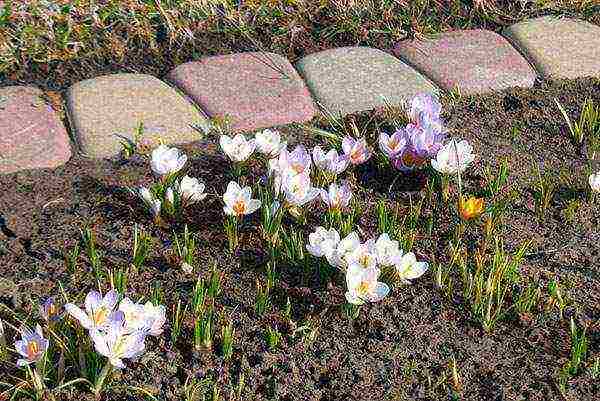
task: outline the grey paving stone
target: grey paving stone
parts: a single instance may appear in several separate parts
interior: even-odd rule
[[[589,76],[600,76],[600,27],[584,21],[570,18],[559,18],[551,16],[545,16],[518,23],[506,28],[503,34],[509,38],[534,65],[542,77],[549,78],[575,78]]]
[[[0,173],[10,173],[28,169],[57,167],[67,162],[71,155],[71,150],[69,138],[65,128],[59,116],[51,106],[44,100],[42,91],[38,88],[27,86],[12,86],[0,88]]]
[[[536,73],[528,62],[505,38],[491,31],[475,29],[448,32],[441,34],[434,39],[422,40],[407,40],[399,42],[394,48],[394,54],[424,74],[444,90],[450,90],[459,88],[461,93],[466,94],[486,93],[495,90],[500,90],[512,87],[532,87],[536,77]]]
[[[382,106],[387,102],[394,104],[400,104],[420,92],[437,92],[437,88],[428,80],[412,68],[390,54],[377,49],[365,47],[344,47],[322,51],[306,56],[297,62],[295,66],[303,77],[316,100],[318,104],[330,112],[343,115],[355,112],[369,110]]]
[[[67,93],[67,107],[74,134],[83,154],[95,158],[109,157],[118,154],[121,149],[122,137],[132,140],[140,122],[144,127],[144,137],[155,140],[159,139],[168,144],[185,143],[200,139],[201,134],[191,126],[197,124],[206,124],[206,120],[195,106],[182,94],[157,78],[149,75],[139,74],[113,74],[83,81],[72,86]]]
[[[292,123],[309,121],[314,115],[316,111],[312,98],[305,84],[288,60],[277,54],[265,52],[250,52],[208,57],[198,61],[186,63],[177,67],[168,75],[168,79],[189,95],[209,116],[229,117],[232,129],[236,131],[245,131]]]

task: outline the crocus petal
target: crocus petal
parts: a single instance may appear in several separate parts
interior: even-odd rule
[[[85,308],[89,315],[90,314],[101,306],[102,299],[102,295],[99,292],[95,291],[90,291],[87,295],[84,302]]]
[[[80,322],[81,326],[85,328],[85,329],[89,329],[93,326],[93,322],[85,312],[77,306],[69,303],[64,306],[67,313]]]
[[[378,282],[372,294],[370,294],[369,299],[370,302],[378,302],[389,294],[390,290],[389,286],[387,284],[380,282]]]

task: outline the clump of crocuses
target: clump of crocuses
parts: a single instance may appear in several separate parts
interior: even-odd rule
[[[150,163],[152,171],[158,180],[149,187],[128,188],[131,193],[142,201],[145,207],[154,217],[156,224],[160,225],[164,223],[164,216],[175,217],[187,206],[201,201],[206,197],[205,186],[199,179],[182,174],[187,158],[185,154],[176,148],[161,145],[152,151]]]
[[[408,283],[424,274],[429,266],[426,262],[418,262],[415,255],[411,252],[405,253],[400,249],[398,241],[392,240],[387,233],[381,234],[376,240],[372,239],[362,242],[356,232],[352,232],[342,239],[335,229],[327,229],[318,226],[315,231],[309,235],[309,242],[306,247],[308,252],[317,258],[325,258],[330,265],[345,272],[347,289],[346,298],[349,303],[355,305],[360,305],[366,302],[376,302],[384,298],[390,290],[388,285],[378,280],[383,269],[390,269],[401,282]]]
[[[446,130],[440,115],[441,111],[441,105],[436,97],[430,94],[424,93],[415,96],[410,103],[409,117],[410,121],[406,126],[397,128],[392,134],[381,132],[379,138],[379,148],[391,161],[396,168],[403,171],[425,166],[429,160],[435,157],[442,146],[446,136]]]
[[[86,329],[94,345],[96,352],[106,357],[108,361],[98,376],[94,387],[97,396],[101,392],[103,384],[112,368],[125,369],[124,359],[137,359],[145,350],[145,340],[147,336],[159,336],[162,332],[166,319],[164,306],[148,302],[144,304],[136,303],[126,297],[119,302],[119,295],[114,291],[110,291],[103,296],[98,291],[92,291],[86,295],[83,309],[72,303],[65,305],[66,312],[77,320]]]

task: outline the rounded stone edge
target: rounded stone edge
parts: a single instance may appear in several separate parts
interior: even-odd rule
[[[464,37],[470,32],[476,32],[487,35],[490,38],[502,42],[511,48],[523,61],[528,68],[528,73],[523,75],[519,81],[523,85],[515,85],[498,88],[471,88],[461,92],[466,95],[484,95],[498,91],[517,87],[522,88],[529,88],[533,87],[538,76],[535,66],[517,46],[510,40],[502,34],[486,29],[477,28],[475,29],[465,29],[443,32],[433,40],[438,40],[443,38],[460,37]],[[446,88],[446,86],[432,77],[427,72],[407,59],[405,54],[401,53],[407,50],[414,43],[420,41],[416,39],[406,39],[397,42],[390,50],[393,55],[428,79],[432,83],[443,92],[449,92],[453,88]]]
[[[119,152],[93,150],[82,140],[82,136],[78,134],[80,127],[78,127],[72,114],[74,107],[73,103],[79,90],[85,90],[82,86],[98,80],[111,80],[116,81],[121,78],[125,79],[131,76],[142,77],[155,81],[165,88],[181,98],[187,105],[190,116],[195,120],[200,120],[209,121],[206,113],[180,88],[163,79],[150,74],[126,73],[114,73],[101,75],[78,82],[70,86],[65,93],[66,116],[73,134],[73,140],[81,156],[92,159],[105,159],[115,157]],[[179,141],[169,141],[170,144],[184,144],[194,142],[194,140],[183,140]],[[196,132],[190,125],[189,132]]]
[[[43,169],[52,169],[60,167],[66,164],[71,158],[73,154],[72,146],[72,142],[67,129],[59,114],[43,97],[45,93],[42,89],[32,85],[11,85],[13,86],[0,87],[0,93],[6,91],[30,91],[26,95],[41,97],[44,101],[44,105],[49,109],[47,112],[48,122],[53,130],[54,147],[52,157],[48,158],[42,163],[37,163],[35,159],[20,167],[13,165],[11,169],[10,167],[0,169],[0,174],[13,174],[21,171]]]

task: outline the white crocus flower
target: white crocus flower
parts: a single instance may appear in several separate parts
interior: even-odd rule
[[[588,180],[589,182],[590,187],[593,192],[600,193],[600,172],[593,174],[590,175]]]
[[[434,169],[443,174],[452,175],[462,172],[474,161],[475,157],[472,146],[465,140],[457,142],[453,139],[441,148],[437,153],[436,158],[431,160],[431,164]]]
[[[338,245],[335,252],[331,256],[327,257],[330,264],[335,267],[342,268],[346,268],[348,265],[348,259],[351,254],[361,245],[360,238],[356,232],[352,232],[341,240]]]
[[[349,159],[346,155],[342,154],[340,155],[335,149],[331,149],[326,153],[322,150],[320,146],[315,146],[312,153],[313,162],[319,169],[328,173],[337,175],[343,173],[346,169],[350,163]]]
[[[192,203],[198,202],[204,199],[208,195],[204,193],[205,189],[205,185],[196,178],[193,178],[186,175],[179,181],[178,191],[181,197],[185,202]]]
[[[83,327],[88,330],[104,328],[109,322],[109,318],[117,305],[118,296],[115,291],[110,291],[103,297],[98,291],[90,291],[84,300],[85,311],[71,303],[65,304],[65,310],[73,317],[78,320]]]
[[[313,233],[309,234],[309,242],[306,247],[308,252],[315,257],[324,257],[330,258],[336,250],[337,247],[340,241],[339,233],[333,228],[328,230],[323,227],[317,227]]]
[[[427,271],[428,267],[428,262],[418,262],[414,253],[410,252],[407,253],[397,260],[395,267],[401,281],[407,284],[410,284],[410,280],[415,279],[423,275]]]
[[[166,190],[165,195],[165,199],[172,205],[174,205],[175,201],[174,191],[173,191],[172,187],[168,187]]]
[[[132,333],[136,331],[141,331],[150,335],[157,336],[161,334],[163,330],[162,327],[166,321],[165,312],[165,307],[161,305],[155,307],[150,301],[145,304],[134,303],[128,298],[124,298],[120,303],[118,310],[123,312],[125,320],[125,329],[128,333]]]
[[[378,278],[380,273],[379,269],[373,267],[365,269],[356,265],[352,265],[347,270],[346,275],[347,291],[345,295],[348,302],[357,305],[361,305],[367,302],[377,302],[387,296],[390,290],[386,283],[378,282]]]
[[[302,206],[316,198],[320,193],[320,189],[312,186],[308,172],[306,173],[291,175],[289,174],[282,179],[281,185],[286,197],[286,201],[295,206]]]
[[[358,246],[351,252],[346,256],[346,260],[349,266],[358,266],[365,269],[372,268],[377,266],[377,253],[375,244],[376,244],[375,240],[369,240]]]
[[[281,134],[276,130],[266,129],[256,133],[255,140],[256,146],[260,152],[271,158],[275,157],[279,155],[280,151],[286,147],[286,143],[281,141]]]
[[[165,145],[161,145],[152,151],[151,168],[154,173],[158,175],[163,176],[175,173],[182,169],[187,161],[187,156],[182,152],[176,148],[170,148]]]
[[[227,189],[223,196],[224,204],[225,202],[224,212],[228,215],[240,217],[255,212],[261,205],[261,201],[257,199],[251,199],[252,191],[250,187],[245,187],[242,189],[236,182],[232,181],[228,184]]]
[[[320,193],[322,201],[331,209],[339,209],[346,208],[349,204],[352,197],[352,192],[348,184],[345,180],[341,185],[334,183],[330,184],[327,192],[323,188]]]
[[[220,145],[223,151],[232,161],[237,162],[242,162],[247,160],[252,154],[256,148],[256,144],[254,139],[247,140],[243,134],[237,134],[232,138],[226,135],[221,135],[220,140]]]
[[[398,241],[393,240],[392,241],[387,233],[384,233],[380,235],[375,244],[376,253],[377,259],[378,264],[384,266],[391,266],[395,264],[398,258],[402,257],[403,251],[399,247]]]
[[[127,330],[124,312],[118,311],[112,314],[107,326],[104,330],[100,330],[94,329],[90,331],[90,335],[93,341],[95,349],[98,353],[108,358],[111,365],[118,369],[123,369],[125,366],[122,359],[133,359],[138,357],[144,352],[145,346],[144,342],[146,333],[138,330],[131,333]]]

